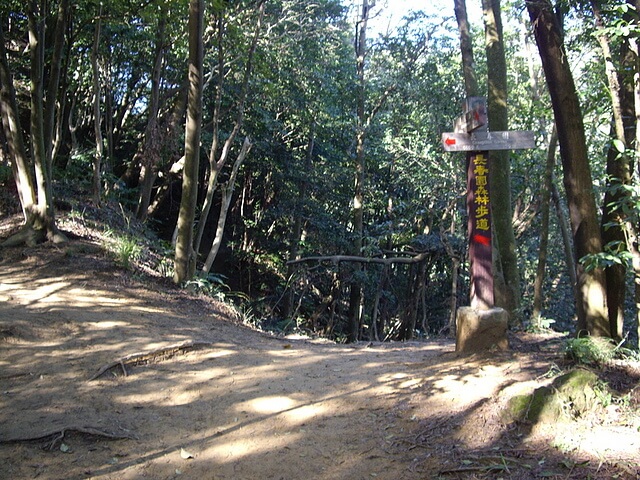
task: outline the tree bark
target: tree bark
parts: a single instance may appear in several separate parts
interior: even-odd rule
[[[22,230],[2,243],[4,247],[22,244],[33,245],[47,240],[60,244],[68,239],[57,230],[55,222],[50,170],[47,166],[47,145],[44,123],[44,72],[45,58],[44,5],[40,5],[36,0],[32,0],[29,4],[28,18],[30,63],[30,110],[31,162],[28,158],[22,131],[13,80],[7,56],[3,32],[0,27],[0,108],[2,115],[2,123],[10,153],[13,158],[12,162],[15,179],[25,218],[25,224]]]
[[[639,247],[640,237],[638,233],[638,225],[633,222],[627,221],[627,241],[628,247],[632,253],[632,264],[634,275],[634,301],[636,310],[635,321],[636,338],[638,338],[638,342],[637,346],[640,350],[640,251]],[[635,156],[637,159],[640,154],[640,44],[635,36],[631,36],[628,40],[630,49],[633,54],[634,65],[633,72],[633,89],[634,117],[635,123],[634,136]],[[636,13],[640,7],[640,0],[634,0],[633,3]]]
[[[214,240],[201,272],[201,276],[206,277],[209,273],[222,243],[227,216],[233,193],[238,172],[240,167],[244,161],[252,146],[248,137],[246,137],[241,150],[235,162],[230,176],[225,188],[223,190],[222,201]]]
[[[219,12],[218,29],[218,81],[214,111],[213,125],[214,125],[212,145],[209,155],[209,178],[207,184],[207,190],[194,243],[194,250],[199,253],[202,237],[208,221],[219,174],[226,163],[231,149],[235,140],[243,125],[245,108],[249,84],[253,68],[253,61],[262,26],[262,21],[264,16],[265,2],[261,1],[258,6],[258,17],[252,41],[248,52],[239,99],[236,106],[237,110],[236,117],[233,128],[226,140],[218,158],[219,123],[221,119],[221,111],[222,91],[224,75],[223,32],[224,27],[223,12]]]
[[[521,298],[521,290],[515,237],[512,220],[513,216],[511,201],[511,180],[509,151],[493,151],[489,153],[490,167],[492,220],[498,255],[493,264],[499,263],[500,268],[494,268],[494,277],[497,272],[502,272],[504,281],[494,281],[496,305],[506,309],[513,324],[522,322],[518,315]],[[507,75],[500,5],[500,0],[483,0],[483,5],[485,24],[485,42],[488,71],[488,105],[489,131],[508,131],[507,92]],[[502,284],[505,286],[503,291],[498,287]]]
[[[540,53],[555,116],[563,167],[564,181],[577,260],[602,252],[602,243],[597,215],[582,115],[573,78],[564,48],[561,32],[549,0],[528,0],[526,4]],[[577,263],[577,314],[578,320],[577,335],[611,336],[606,305],[606,282],[603,270],[598,268],[588,271],[581,262]]]
[[[473,43],[470,30],[465,0],[454,0],[454,9],[458,25],[460,40],[461,53],[466,96],[469,97],[479,96],[479,89],[477,80],[473,50]]]
[[[157,165],[160,160],[160,145],[161,141],[159,133],[158,118],[160,107],[160,85],[165,52],[165,34],[167,15],[166,4],[162,2],[159,13],[158,24],[155,41],[155,55],[151,79],[151,91],[147,123],[142,147],[136,156],[141,165],[139,181],[139,196],[136,217],[143,222],[147,218],[153,187],[157,174]]]
[[[31,215],[35,212],[36,195],[30,163],[24,141],[23,132],[21,125],[13,79],[8,61],[3,30],[0,21],[0,110],[5,137],[7,141],[9,153],[12,158],[12,166],[25,221],[29,224]]]
[[[551,134],[548,146],[544,177],[540,195],[541,199],[540,204],[541,217],[540,236],[538,259],[534,284],[534,291],[532,321],[534,324],[539,325],[542,311],[544,297],[543,294],[543,288],[545,277],[548,247],[550,207],[550,201],[553,178],[553,172],[555,164],[555,158],[557,146],[557,133],[554,126]]]
[[[92,185],[94,204],[99,205],[101,201],[101,172],[104,153],[103,139],[101,127],[101,116],[100,101],[101,95],[100,68],[98,60],[98,52],[101,30],[102,4],[100,4],[99,10],[94,31],[93,45],[90,56],[92,68],[93,103],[94,131],[96,147],[93,164],[93,181]]]
[[[46,97],[44,121],[44,128],[47,164],[50,177],[52,168],[55,136],[55,123],[58,98],[64,97],[64,92],[59,96],[59,90],[62,68],[63,54],[65,42],[66,28],[69,11],[69,0],[61,0],[58,9],[54,34],[54,43],[50,65],[49,78]]]
[[[356,144],[355,177],[352,218],[354,238],[353,249],[354,255],[361,255],[363,246],[364,214],[363,200],[364,196],[365,166],[365,150],[364,145],[366,134],[365,91],[365,68],[367,24],[369,16],[369,0],[363,0],[361,14],[356,31],[357,33],[355,41],[357,85],[356,92]],[[359,276],[360,267],[353,271],[353,277],[350,281],[348,342],[355,342],[359,339],[362,311],[362,288]]]
[[[309,134],[306,149],[304,166],[303,169],[305,173],[301,177],[299,184],[298,196],[295,209],[293,215],[293,225],[290,239],[289,260],[294,260],[299,258],[300,244],[302,235],[305,206],[307,199],[308,182],[307,175],[311,173],[313,155],[315,143],[315,121],[312,120],[309,129]],[[285,319],[289,317],[293,307],[294,293],[293,285],[289,284],[285,295],[282,315]],[[293,265],[289,264],[287,267],[287,279],[290,284],[295,272]]]
[[[633,98],[633,79],[625,80],[624,75],[617,72],[598,2],[591,0],[594,15],[598,39],[603,56],[611,101],[613,120],[612,124],[613,136],[618,143],[612,142],[607,153],[607,186],[602,207],[601,229],[604,247],[612,246],[614,250],[619,252],[627,249],[626,235],[624,231],[627,217],[621,205],[629,200],[628,190],[623,187],[631,184],[632,178],[631,160],[628,154],[627,147],[633,143],[634,135],[635,112]],[[605,271],[607,286],[607,302],[611,334],[618,342],[623,338],[624,306],[626,294],[626,267],[623,263],[608,266]],[[622,41],[620,56],[621,71],[633,71],[635,67],[635,59],[629,48],[628,42]]]
[[[193,250],[193,232],[197,199],[200,143],[202,116],[203,72],[203,34],[204,0],[190,0],[188,28],[189,46],[188,73],[189,85],[185,134],[185,159],[183,173],[182,194],[177,225],[177,235],[175,251],[175,257],[174,282],[180,284],[193,278],[195,271],[196,256]]]

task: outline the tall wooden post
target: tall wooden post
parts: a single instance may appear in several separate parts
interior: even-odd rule
[[[466,99],[464,113],[454,121],[454,132],[442,134],[442,145],[446,151],[455,152],[462,151],[466,152],[467,168],[467,202],[470,268],[470,306],[459,309],[457,317],[456,351],[474,351],[492,348],[508,348],[506,333],[508,325],[508,315],[503,309],[494,307],[494,283],[493,279],[490,180],[490,172],[489,151],[533,148],[535,144],[533,132],[528,131],[516,132],[489,132],[487,128],[488,122],[485,97],[470,97]]]
[[[490,168],[487,151],[477,152],[467,152],[467,202],[470,268],[471,272],[470,297],[471,307],[479,309],[491,309],[494,305],[494,289],[492,257],[492,249],[491,212],[489,178]]]

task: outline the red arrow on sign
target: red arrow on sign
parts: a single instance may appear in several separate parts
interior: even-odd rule
[[[454,138],[446,138],[444,141],[446,145],[452,145],[456,144],[456,139]]]
[[[490,238],[483,235],[478,234],[474,234],[472,238],[475,243],[477,243],[488,246],[492,243]]]

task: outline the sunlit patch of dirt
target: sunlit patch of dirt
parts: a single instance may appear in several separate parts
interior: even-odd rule
[[[304,338],[275,338],[239,325],[229,307],[158,282],[135,277],[118,267],[93,244],[76,240],[62,250],[48,246],[0,251],[0,479],[35,478],[170,479],[277,479],[574,478],[637,478],[640,446],[637,425],[628,422],[608,423],[584,419],[563,425],[537,426],[503,420],[502,411],[509,398],[548,384],[559,371],[570,367],[563,362],[561,336],[514,335],[511,351],[458,357],[451,340],[381,344],[340,345]],[[613,379],[632,404],[635,387],[626,378],[636,374],[618,368]]]

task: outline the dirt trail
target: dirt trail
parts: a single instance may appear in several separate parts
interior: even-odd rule
[[[144,283],[117,269],[91,245],[78,242],[61,252],[50,247],[0,251],[0,479],[44,478],[49,479],[305,479],[550,478],[586,478],[589,473],[636,478],[640,443],[637,432],[606,427],[626,444],[617,450],[598,450],[589,439],[594,427],[572,426],[575,442],[563,449],[529,426],[504,425],[500,412],[507,398],[547,382],[546,373],[561,359],[554,339],[526,338],[522,348],[507,353],[458,358],[449,340],[395,344],[361,344],[346,346],[308,339],[274,338],[231,322],[232,314],[224,305],[186,294],[167,285]]]

